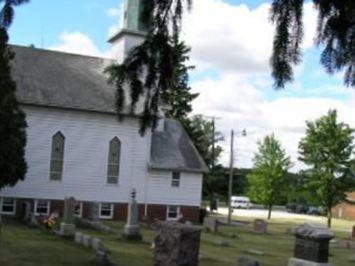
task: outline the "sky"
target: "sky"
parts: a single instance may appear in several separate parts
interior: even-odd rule
[[[225,140],[220,144],[225,150],[220,159],[221,163],[228,165],[230,133],[232,129],[236,131],[235,150],[236,157],[235,167],[251,167],[254,154],[257,149],[257,141],[262,139],[268,134],[274,133],[294,163],[293,172],[306,167],[298,161],[298,142],[304,136],[306,121],[312,121],[325,114],[330,109],[338,109],[339,119],[355,128],[355,90],[343,86],[342,72],[331,76],[327,75],[319,63],[320,50],[314,44],[317,16],[312,4],[306,3],[304,17],[305,36],[302,48],[304,56],[302,63],[295,68],[295,81],[283,90],[274,90],[269,63],[272,48],[273,28],[269,21],[270,1],[254,0],[194,0],[193,9],[184,16],[182,37],[191,48],[191,64],[196,67],[190,75],[190,83],[193,91],[201,94],[193,103],[194,113],[219,117],[216,121],[217,129],[225,135]],[[111,57],[110,46],[107,42],[108,38],[122,26],[123,0],[63,0],[59,1],[31,0],[30,3],[17,8],[14,22],[10,30],[10,43],[27,46],[32,44],[39,48],[96,56]],[[248,135],[244,137],[237,133],[246,128]]]

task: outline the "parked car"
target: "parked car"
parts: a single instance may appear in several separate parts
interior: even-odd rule
[[[253,207],[253,205],[248,197],[236,196],[232,196],[231,199],[231,207],[234,208],[240,208],[249,209]]]

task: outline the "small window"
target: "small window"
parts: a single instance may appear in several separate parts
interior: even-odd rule
[[[181,173],[179,172],[172,172],[172,181],[171,183],[172,187],[180,187],[180,183]]]
[[[46,200],[35,200],[35,215],[49,215],[50,211],[50,201]]]
[[[12,198],[2,198],[1,201],[1,214],[14,215],[16,211],[16,200]]]
[[[60,131],[53,136],[52,141],[51,157],[50,170],[50,180],[56,181],[60,181],[62,178],[63,168],[64,154],[65,138],[64,136]]]
[[[81,218],[82,217],[83,207],[83,203],[81,202],[77,202],[75,206],[74,216],[77,217]]]
[[[119,174],[120,162],[120,158],[121,144],[120,140],[116,137],[110,141],[109,146],[108,162],[107,173],[107,183],[110,184],[117,184],[118,182]]]
[[[167,209],[167,220],[177,220],[179,217],[180,211],[180,207],[178,206],[168,206]]]
[[[100,218],[105,219],[112,219],[113,217],[113,209],[114,209],[113,207],[114,205],[110,203],[101,203],[100,206]]]

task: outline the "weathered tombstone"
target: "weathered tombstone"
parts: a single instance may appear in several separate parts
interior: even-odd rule
[[[70,237],[75,235],[75,230],[76,228],[74,222],[75,218],[74,213],[75,215],[75,206],[76,202],[75,198],[71,197],[69,198],[65,198],[64,203],[64,211],[63,220],[60,225],[60,229],[59,233],[61,236]]]
[[[248,257],[242,256],[237,259],[237,263],[236,266],[261,266],[261,263],[260,265],[259,261],[253,259]]]
[[[295,239],[294,258],[290,258],[288,265],[291,266],[324,266],[331,265],[328,263],[329,251],[329,242],[334,236],[330,229],[322,225],[314,224],[308,224],[306,223],[296,228],[295,233],[296,241]]]
[[[213,233],[217,233],[218,231],[218,227],[219,223],[217,218],[213,217],[205,217],[204,219],[203,226],[206,230]]]
[[[265,220],[259,219],[255,219],[254,222],[254,226],[253,228],[255,233],[264,234],[268,233],[267,232],[267,222]]]
[[[92,261],[92,262],[94,265],[103,266],[108,266],[115,265],[111,260],[108,255],[107,252],[101,251],[95,251],[94,253],[94,257]]]
[[[91,222],[98,222],[100,221],[99,208],[99,203],[95,202],[91,202],[93,203],[90,203],[89,212],[89,217],[88,217]]]
[[[96,251],[100,251],[107,252],[107,249],[99,238],[92,238],[91,241],[91,248]]]
[[[192,226],[187,226],[183,224],[179,223],[169,222],[160,222],[156,224],[155,248],[154,259],[154,266],[197,266],[199,261],[199,251],[201,231],[200,227]]]
[[[31,203],[26,201],[21,204],[21,210],[20,217],[23,221],[28,222],[30,220],[31,210]]]
[[[139,215],[139,209],[138,204],[135,198],[136,198],[136,192],[134,188],[133,188],[131,192],[130,202],[128,208],[127,222],[124,228],[123,237],[124,239],[129,240],[142,241],[142,236],[139,231],[139,225],[138,221]]]
[[[75,233],[75,237],[74,239],[75,243],[80,244],[82,244],[83,240],[83,234],[79,232],[77,232]]]
[[[82,244],[86,247],[91,248],[91,241],[92,237],[88,235],[83,235],[82,238]]]

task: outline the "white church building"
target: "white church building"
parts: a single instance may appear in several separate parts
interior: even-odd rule
[[[181,213],[186,220],[197,222],[201,205],[203,174],[208,168],[179,122],[162,117],[158,127],[154,132],[148,131],[143,137],[139,133],[139,112],[135,114],[127,113],[122,121],[118,120],[115,111],[115,88],[107,83],[108,77],[103,70],[115,60],[45,50],[28,47],[12,46],[11,49],[17,54],[12,64],[12,75],[17,84],[17,96],[26,114],[28,123],[27,134],[26,158],[28,165],[28,170],[25,180],[18,183],[13,187],[4,188],[0,193],[0,210],[2,214],[15,215],[23,202],[31,202],[35,215],[47,215],[55,210],[62,213],[64,198],[72,196],[79,202],[76,215],[83,217],[88,216],[90,202],[99,202],[100,218],[107,219],[122,220],[126,218],[130,192],[134,187],[137,192],[137,200],[140,206],[140,216],[146,215],[151,218],[166,219],[176,219]],[[140,31],[139,22],[139,1],[129,1],[126,4],[124,28],[110,40],[116,59],[121,62],[127,52],[144,39],[144,32]]]

